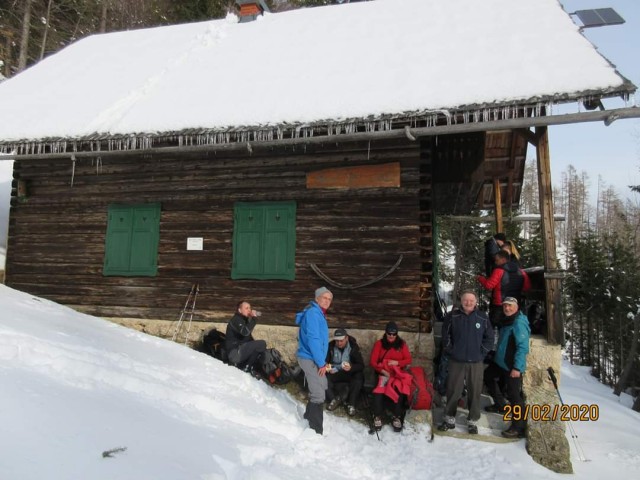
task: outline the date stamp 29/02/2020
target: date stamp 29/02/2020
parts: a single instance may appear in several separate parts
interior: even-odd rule
[[[597,421],[599,418],[599,406],[596,404],[564,404],[560,405],[542,404],[525,404],[523,409],[520,405],[506,405],[504,408],[503,421],[510,421],[530,420],[534,421]]]

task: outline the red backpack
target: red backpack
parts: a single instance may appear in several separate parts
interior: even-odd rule
[[[423,368],[418,366],[411,366],[408,371],[412,374],[413,379],[411,388],[411,392],[409,400],[409,407],[413,410],[430,410],[432,405],[433,387],[430,381],[429,381]]]

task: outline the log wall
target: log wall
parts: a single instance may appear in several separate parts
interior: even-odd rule
[[[6,273],[8,286],[68,305],[91,314],[106,317],[148,318],[170,320],[178,318],[193,283],[201,285],[194,320],[211,321],[229,319],[239,299],[246,299],[263,312],[262,324],[291,325],[295,314],[312,298],[315,288],[325,284],[308,266],[314,262],[331,278],[343,284],[359,284],[388,270],[402,254],[404,258],[398,269],[376,284],[352,290],[333,289],[335,300],[329,314],[330,325],[364,328],[381,328],[391,318],[410,331],[424,330],[432,315],[425,303],[425,263],[430,262],[430,225],[424,226],[429,217],[424,199],[430,195],[430,176],[420,184],[421,155],[419,142],[395,141],[338,144],[334,143],[225,153],[104,155],[99,159],[57,160],[16,160],[13,185],[26,185],[26,196],[19,198],[14,187],[10,217]],[[289,201],[297,201],[296,236],[296,281],[256,280],[230,280],[234,203],[238,201]],[[106,277],[102,275],[108,204],[115,203],[139,203],[161,202],[161,217],[157,277]],[[321,169],[386,164],[398,161],[401,167],[400,187],[307,189],[307,174]],[[203,237],[203,251],[186,251],[187,237]]]

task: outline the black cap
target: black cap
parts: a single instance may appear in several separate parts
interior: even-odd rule
[[[339,328],[334,331],[333,339],[336,340],[340,340],[344,339],[347,335],[347,334],[346,330],[342,328]]]
[[[398,328],[397,324],[393,321],[391,321],[387,323],[385,329],[385,333],[398,333]]]

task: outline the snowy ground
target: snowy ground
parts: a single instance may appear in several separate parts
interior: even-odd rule
[[[121,327],[0,285],[0,383],[3,389],[0,398],[0,478],[4,480],[133,479],[173,480],[188,479],[303,479],[352,478],[366,479],[431,478],[462,479],[530,479],[562,477],[534,463],[526,453],[524,441],[508,444],[493,444],[439,437],[431,445],[426,441],[428,426],[408,427],[401,435],[383,429],[380,443],[357,421],[326,415],[324,436],[315,435],[301,418],[301,405],[276,389],[218,361],[177,344]],[[589,375],[587,369],[564,365],[561,391],[566,403],[597,403],[601,408],[598,422],[574,424],[590,463],[573,460],[577,478],[600,479],[614,472],[623,478],[638,478],[640,467],[640,415],[629,408],[630,398],[621,401]],[[121,447],[127,450],[103,459],[103,452]]]

